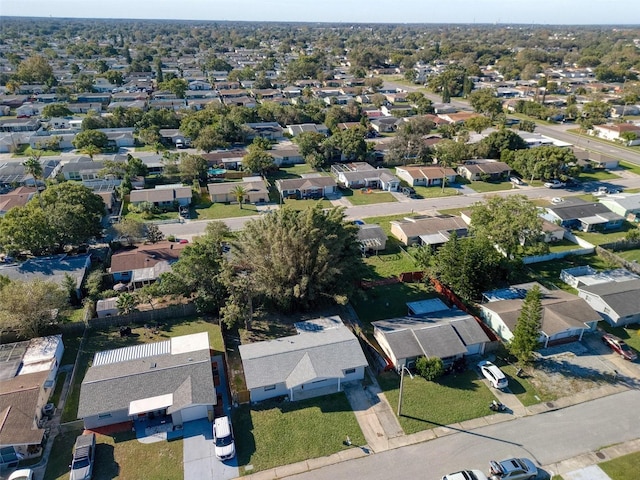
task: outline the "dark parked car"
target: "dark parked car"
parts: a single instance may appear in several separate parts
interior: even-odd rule
[[[607,333],[602,335],[602,341],[614,351],[624,358],[630,361],[634,361],[637,359],[637,355],[635,351],[628,346],[623,340],[611,334]]]

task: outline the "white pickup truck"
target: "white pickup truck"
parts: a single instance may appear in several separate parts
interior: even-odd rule
[[[548,182],[544,183],[544,187],[553,189],[566,187],[565,186],[567,185],[565,183],[555,179]]]

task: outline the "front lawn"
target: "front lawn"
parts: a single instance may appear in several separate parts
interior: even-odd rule
[[[157,335],[152,335],[144,327],[132,326],[132,335],[128,337],[120,337],[118,327],[113,327],[106,330],[91,330],[78,359],[77,369],[72,389],[67,397],[62,414],[62,423],[73,421],[77,418],[77,413],[81,384],[89,365],[93,359],[94,354],[99,351],[109,350],[134,345],[161,341],[172,337],[205,331],[209,333],[210,348],[219,352],[225,351],[224,349],[220,327],[216,324],[199,317],[188,317],[184,318],[164,321]]]
[[[598,464],[599,467],[613,480],[626,480],[633,479],[638,477],[638,467],[640,464],[640,452],[635,452],[621,457]]]
[[[250,204],[243,204],[241,208],[237,203],[230,204],[218,203],[209,203],[211,202],[197,205],[191,209],[191,218],[201,220],[214,220],[237,217],[256,215],[258,212],[256,205]]]
[[[414,186],[417,195],[423,198],[435,198],[451,196],[459,195],[460,193],[458,189],[451,187],[445,187],[443,192],[442,186],[423,187],[425,186]]]
[[[626,162],[623,161],[619,163],[620,168],[631,172],[637,175],[640,175],[640,165],[634,163]]]
[[[597,169],[592,171],[585,171],[581,172],[577,178],[580,182],[600,181],[604,181],[621,178],[620,176],[614,173],[609,170],[601,169]]]
[[[514,365],[504,365],[504,362],[495,361],[496,363],[505,373],[508,377],[509,385],[509,389],[525,407],[544,402],[556,400],[556,397],[548,393],[544,393],[537,390],[533,384],[529,381],[527,377],[521,378],[517,376],[518,367]]]
[[[383,319],[399,317],[407,315],[407,311],[406,302],[422,300],[437,297],[437,294],[429,288],[424,282],[414,283],[400,283],[385,285],[380,285],[364,290],[361,298],[354,298],[351,303],[363,325],[366,333],[372,333],[370,322]]]
[[[320,204],[321,208],[331,208],[332,206],[331,202],[325,199],[314,200],[312,199],[301,200],[291,199],[287,199],[283,202],[286,206],[295,210],[304,210],[308,208],[314,207],[315,205]]]
[[[255,406],[243,405],[234,412],[234,422],[238,460],[242,473],[251,473],[314,458],[326,456],[366,443],[354,414],[344,393],[335,394],[297,402],[267,401]],[[348,434],[354,446],[349,448],[343,444]]]
[[[489,412],[488,405],[496,398],[479,378],[477,373],[473,370],[468,370],[460,374],[452,374],[444,376],[434,382],[429,382],[417,375],[412,379],[405,373],[403,389],[402,412],[399,421],[405,433],[410,434],[440,426],[453,424],[480,417],[486,416]],[[400,376],[394,372],[385,372],[378,377],[378,381],[394,411],[397,412]]]
[[[184,475],[183,460],[183,440],[164,441],[148,444],[141,444],[135,437],[135,432],[125,432],[107,436],[97,434],[96,439],[96,458],[93,479],[98,480],[105,480],[114,478],[131,479],[137,479],[143,477],[150,480],[174,480],[182,479]],[[82,430],[73,430],[56,437],[48,462],[44,480],[65,480],[69,478],[69,465],[72,455],[73,446],[77,436],[81,434]]]
[[[513,189],[515,187],[510,181],[506,180],[501,182],[494,182],[474,181],[467,185],[469,187],[475,191],[479,193],[485,193],[498,191],[509,190]]]
[[[381,203],[396,202],[398,201],[391,193],[379,190],[359,189],[342,188],[340,191],[345,198],[353,205],[365,205]]]

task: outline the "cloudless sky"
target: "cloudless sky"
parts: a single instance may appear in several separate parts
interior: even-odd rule
[[[273,21],[337,22],[350,23],[487,23],[550,24],[640,24],[640,0],[420,0],[195,0],[0,0],[0,15],[6,16],[104,18]]]

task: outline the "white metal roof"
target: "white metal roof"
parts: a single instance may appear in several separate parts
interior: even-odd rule
[[[156,342],[137,345],[116,349],[98,352],[94,356],[93,366],[105,365],[143,358],[171,353],[171,340]]]
[[[209,340],[207,332],[200,332],[198,333],[170,338],[171,346],[171,354],[175,355],[183,353],[193,352],[203,350],[209,350]]]
[[[130,402],[128,415],[135,415],[153,411],[169,407],[173,405],[173,393],[166,394],[137,400]]]

